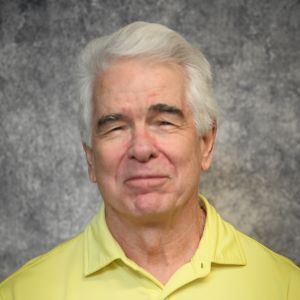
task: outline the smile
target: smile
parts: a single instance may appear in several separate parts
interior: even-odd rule
[[[125,180],[125,184],[130,187],[135,188],[152,188],[160,186],[164,184],[168,178],[167,176],[163,175],[144,175],[142,176],[134,176],[129,178]]]

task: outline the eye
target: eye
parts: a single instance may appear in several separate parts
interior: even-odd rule
[[[158,123],[159,126],[173,126],[174,124],[168,121],[162,120],[161,119]]]
[[[123,132],[126,128],[126,125],[117,125],[115,126],[111,126],[108,128],[104,130],[103,131],[102,133],[104,136],[116,134]]]
[[[127,126],[122,125],[124,126],[117,126],[112,128],[107,132],[112,132],[124,130],[126,127]]]

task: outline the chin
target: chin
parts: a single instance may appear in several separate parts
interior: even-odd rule
[[[135,196],[132,205],[133,203],[133,208],[134,212],[137,216],[144,217],[148,216],[148,217],[152,216],[152,217],[161,215],[166,213],[171,210],[175,203],[166,197],[157,193],[147,193],[145,194],[140,194]]]

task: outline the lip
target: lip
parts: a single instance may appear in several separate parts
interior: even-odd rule
[[[134,176],[130,177],[125,180],[125,184],[131,187],[139,188],[148,187],[146,188],[153,187],[154,187],[162,185],[168,178],[168,176],[164,175],[140,175],[138,176]]]

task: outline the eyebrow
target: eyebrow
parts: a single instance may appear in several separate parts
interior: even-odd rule
[[[183,118],[184,116],[183,111],[177,107],[176,106],[172,106],[167,104],[158,103],[158,104],[151,105],[149,109],[150,112],[166,113],[178,116],[178,117]]]
[[[161,103],[156,103],[158,104],[151,105],[149,109],[150,112],[165,113],[166,113],[178,116],[178,117],[183,118],[184,116],[182,110],[175,106],[173,106]],[[99,118],[97,122],[97,128],[99,129],[110,123],[125,120],[126,118],[127,117],[120,113],[109,113],[111,114],[104,115]]]

